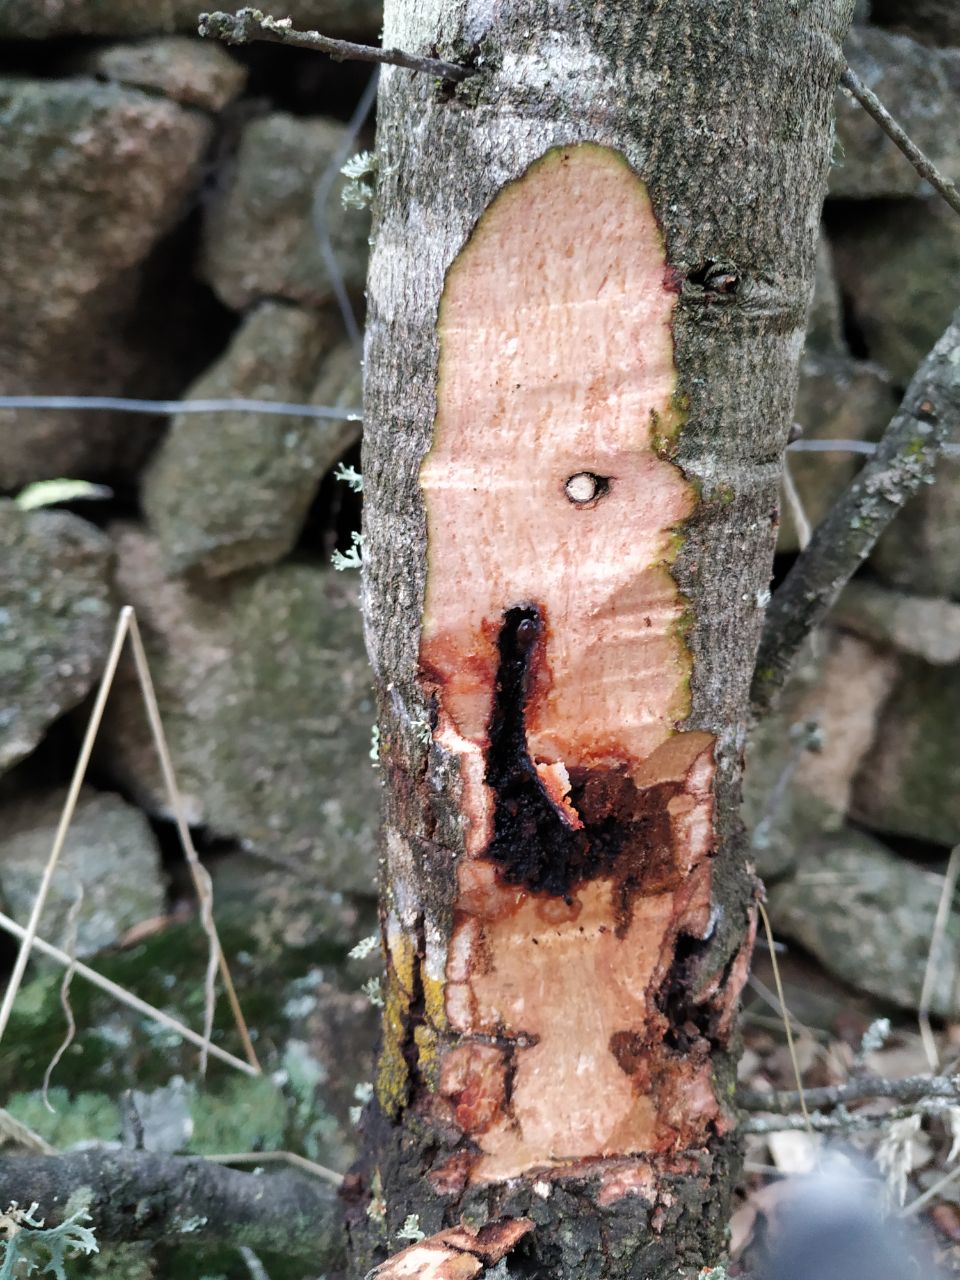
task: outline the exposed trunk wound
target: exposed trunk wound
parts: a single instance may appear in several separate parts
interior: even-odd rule
[[[669,1174],[727,1121],[711,1080],[710,1042],[736,992],[697,973],[695,948],[711,931],[714,739],[708,732],[685,730],[693,660],[686,643],[687,605],[669,569],[699,497],[667,452],[678,425],[672,327],[676,285],[644,186],[616,152],[584,144],[554,149],[493,201],[447,274],[438,321],[440,360],[434,440],[419,472],[428,530],[428,567],[420,655],[424,695],[436,707],[435,759],[459,774],[461,850],[450,858],[452,929],[417,934],[418,913],[398,899],[387,914],[388,994],[378,1096],[387,1115],[411,1105],[439,1139],[430,1180],[437,1192],[456,1201],[466,1187],[516,1178],[599,1175],[608,1200],[644,1187],[652,1162]]]

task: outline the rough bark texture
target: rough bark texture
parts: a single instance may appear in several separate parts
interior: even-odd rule
[[[552,1277],[668,1276],[720,1256],[736,1142],[732,1134],[732,1013],[748,957],[753,883],[741,846],[737,806],[748,693],[776,533],[776,489],[791,413],[831,142],[830,112],[848,0],[535,4],[397,0],[387,5],[384,44],[474,63],[480,70],[457,90],[399,70],[383,72],[378,130],[379,186],[370,281],[365,420],[365,626],[380,702],[385,803],[383,920],[387,952],[386,1006],[376,1103],[367,1117],[367,1160],[351,1181],[352,1233],[359,1265],[382,1258],[409,1214],[428,1232],[514,1217],[535,1223],[507,1265]]]

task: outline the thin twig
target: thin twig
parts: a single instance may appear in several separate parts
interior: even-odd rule
[[[345,129],[339,144],[315,187],[312,205],[312,215],[314,231],[323,261],[350,341],[362,360],[363,337],[359,327],[330,234],[327,207],[334,185],[376,101],[379,69],[375,69]]]
[[[131,646],[140,687],[152,735],[160,763],[166,792],[173,814],[184,855],[188,864],[201,909],[201,920],[209,941],[209,955],[205,988],[205,1041],[209,1043],[213,1026],[216,973],[219,969],[248,1062],[259,1075],[261,1070],[238,999],[224,952],[220,943],[213,916],[213,891],[209,873],[200,861],[193,842],[175,775],[154,686],[136,617],[131,608],[130,615]],[[201,1054],[201,1075],[206,1071],[206,1052],[205,1048]]]
[[[34,935],[31,945],[33,949],[65,966],[73,964],[78,975],[144,1016],[162,1025],[183,1039],[202,1049],[205,1042],[203,1037],[176,1019],[144,1001],[116,983],[79,961],[72,961],[69,955]],[[257,1076],[262,1073],[248,1063],[212,1043],[208,1046],[210,1054],[250,1076]],[[0,912],[0,929],[23,941],[27,935],[27,930]]]
[[[238,1250],[246,1266],[252,1280],[270,1280],[269,1274],[258,1256],[249,1246],[241,1245]]]
[[[804,1089],[803,1094],[790,1090],[767,1092],[756,1090],[739,1091],[736,1099],[738,1106],[747,1111],[794,1112],[800,1106],[802,1098],[810,1108],[820,1109],[841,1106],[874,1099],[891,1099],[901,1103],[913,1103],[926,1098],[939,1098],[960,1102],[960,1076],[924,1076],[918,1075],[899,1079],[891,1079],[880,1077],[859,1077],[837,1085]]]
[[[289,18],[277,19],[252,8],[243,8],[233,14],[220,11],[199,14],[199,36],[219,39],[230,44],[243,44],[258,41],[274,42],[302,48],[313,49],[326,54],[336,61],[348,60],[393,65],[427,74],[445,81],[461,82],[474,73],[472,69],[442,60],[396,50],[358,44],[325,36],[316,31],[297,31]]]
[[[900,1211],[900,1217],[908,1217],[916,1214],[949,1185],[960,1178],[960,1164],[958,1164],[917,1197]]]
[[[133,610],[128,607],[121,610],[94,705],[77,760],[52,847],[4,996],[0,1011],[0,1041],[5,1033],[17,994],[21,984],[40,920],[76,806],[120,657],[125,637],[130,625]]]
[[[939,1098],[923,1098],[912,1104],[901,1106],[882,1113],[863,1111],[849,1112],[841,1107],[828,1114],[818,1111],[812,1111],[806,1116],[795,1114],[752,1114],[741,1122],[740,1133],[759,1135],[775,1132],[788,1131],[800,1131],[820,1133],[845,1133],[862,1131],[920,1114],[938,1114],[951,1104]]]
[[[950,206],[955,212],[960,213],[960,192],[954,183],[942,175],[935,165],[910,138],[902,127],[883,105],[879,99],[860,79],[848,65],[841,74],[841,84],[847,89],[907,158],[919,174]]]
[[[812,1133],[809,1116],[804,1096],[804,1089],[789,1017],[786,1010],[786,1004],[774,942],[772,929],[768,914],[763,903],[758,898],[757,904],[764,927],[778,997],[783,1013],[783,1022],[787,1043],[796,1081],[800,1108],[808,1130]]]
[[[930,1021],[930,1010],[937,973],[937,963],[940,959],[960,869],[960,845],[956,845],[951,852],[944,877],[932,932],[918,1007],[918,1020],[922,1042],[931,1070],[937,1070],[940,1066],[940,1058]]]
[[[785,499],[791,515],[796,532],[799,549],[802,551],[808,544],[812,535],[812,529],[790,469],[789,459],[785,456],[782,478],[782,485]]]
[[[52,1074],[75,1038],[77,1028],[69,993],[73,977],[76,971],[76,954],[79,913],[84,899],[83,885],[81,881],[77,887],[77,893],[68,913],[66,929],[66,951],[72,961],[64,971],[59,995],[67,1026],[65,1035],[46,1068],[42,1086],[42,1100],[49,1113],[55,1113],[55,1109],[49,1101],[49,1088]]]
[[[763,714],[771,708],[807,635],[819,624],[891,520],[924,483],[932,482],[935,466],[948,435],[960,420],[960,309],[934,348],[921,364],[909,386],[899,410],[885,430],[874,456],[867,462],[817,528],[807,548],[801,552],[770,604],[758,655],[752,695],[754,713]]]
[[[295,1152],[284,1150],[264,1152],[247,1152],[206,1155],[204,1158],[213,1162],[226,1165],[242,1165],[246,1164],[259,1165],[265,1163],[284,1163],[311,1174],[338,1188],[343,1182],[343,1175],[333,1170]]]
[[[58,1151],[42,1137],[9,1113],[6,1109],[0,1108],[0,1147],[9,1141],[26,1150],[32,1151],[40,1154],[55,1155]]]

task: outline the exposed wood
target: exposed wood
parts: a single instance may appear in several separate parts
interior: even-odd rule
[[[477,1231],[463,1225],[437,1233],[414,1244],[392,1257],[369,1273],[368,1280],[469,1280],[504,1259],[535,1225],[528,1219],[514,1219],[485,1225]]]
[[[586,3],[552,8],[462,0],[387,1],[384,42],[472,61],[480,70],[458,89],[435,92],[420,79],[384,72],[378,120],[379,173],[366,357],[364,588],[367,637],[379,698],[385,809],[383,919],[387,965],[383,1045],[362,1163],[348,1181],[351,1239],[360,1266],[385,1257],[409,1213],[428,1235],[456,1225],[530,1216],[538,1226],[521,1244],[525,1265],[559,1280],[669,1275],[719,1259],[733,1163],[734,1012],[752,941],[754,888],[736,812],[750,678],[772,560],[780,454],[787,441],[830,144],[830,113],[848,1]]]

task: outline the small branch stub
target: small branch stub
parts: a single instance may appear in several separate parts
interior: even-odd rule
[[[220,11],[199,14],[199,36],[218,39],[230,44],[244,44],[258,41],[278,43],[320,51],[337,61],[348,60],[393,65],[424,73],[449,82],[460,82],[473,73],[472,69],[439,59],[412,54],[396,49],[385,49],[332,38],[313,30],[297,31],[289,18],[274,18],[258,9],[246,7],[232,13]]]

